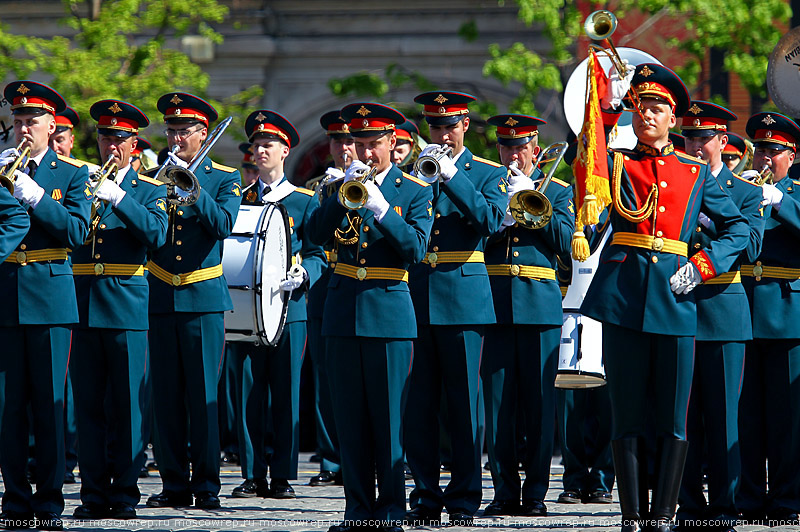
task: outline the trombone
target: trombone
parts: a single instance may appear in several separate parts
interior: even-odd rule
[[[553,212],[552,205],[545,193],[568,147],[567,142],[557,142],[541,151],[533,166],[536,168],[541,164],[553,163],[549,169],[539,188],[535,190],[523,190],[516,193],[509,199],[509,213],[518,223],[522,227],[528,229],[539,229],[544,227],[550,222]]]
[[[30,156],[30,145],[23,146],[27,142],[24,140],[15,148],[19,154],[16,159],[4,167],[0,173],[0,183],[13,195],[15,188],[15,183],[16,177],[15,172],[26,165]]]
[[[200,191],[199,181],[194,173],[199,166],[233,120],[231,115],[218,125],[209,136],[189,164],[188,169],[175,164],[170,164],[168,159],[159,168],[155,176],[156,180],[163,182],[167,185],[167,201],[173,205],[184,206],[193,205],[197,201]],[[176,144],[171,148],[170,153],[175,154],[181,147]],[[185,194],[181,195],[175,189],[176,187],[182,190]]]
[[[598,10],[591,13],[586,19],[584,25],[584,30],[588,37],[593,40],[608,44],[610,51],[597,44],[591,43],[588,48],[604,53],[609,59],[614,67],[623,78],[628,74],[628,70],[610,38],[616,30],[617,26],[617,18],[611,11],[605,10]],[[632,85],[629,90],[629,96],[634,107],[633,111],[638,113],[643,122],[647,123],[642,110],[641,100],[638,93]]]
[[[338,196],[339,203],[346,208],[352,210],[356,210],[364,207],[368,198],[368,193],[364,183],[371,180],[374,180],[377,174],[377,166],[373,166],[373,161],[369,158],[365,164],[371,168],[362,170],[356,174],[352,180],[344,182],[339,189]]]

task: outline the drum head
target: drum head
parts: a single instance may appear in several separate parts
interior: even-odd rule
[[[286,292],[280,289],[280,282],[285,279],[291,264],[291,242],[287,211],[283,205],[274,203],[266,206],[262,213],[257,234],[255,276],[256,285],[253,294],[254,300],[255,321],[257,328],[256,334],[262,344],[274,345],[278,342],[285,323],[289,299]]]
[[[800,78],[800,27],[791,30],[781,38],[773,50],[768,61],[767,78],[767,88],[770,96],[780,111],[790,117],[800,117],[800,93],[797,89]]]

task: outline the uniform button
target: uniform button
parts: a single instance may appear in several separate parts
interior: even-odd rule
[[[27,248],[26,244],[21,244],[20,247],[21,250],[25,250]]]
[[[659,206],[658,210],[662,213],[665,212],[666,208],[663,206]]]
[[[102,224],[98,227],[101,229],[105,229],[106,228],[106,224]]]
[[[663,236],[663,232],[659,230],[660,231],[657,231],[656,235],[657,237],[661,237]]]
[[[694,249],[699,249],[701,248],[701,244],[699,243],[695,243],[694,245]]]
[[[441,214],[440,213],[436,213],[434,217],[437,219],[441,217]]]
[[[658,164],[663,166],[664,164],[665,166],[665,163],[663,159],[658,159]]]
[[[365,264],[366,260],[363,258],[361,258],[359,262],[361,264]]]
[[[518,257],[519,256],[519,252],[518,251],[514,251],[513,254],[514,257]]]
[[[98,259],[102,256],[99,254],[95,254],[94,257],[96,259]]]
[[[361,245],[362,248],[366,249],[368,247],[368,243],[367,242],[363,242]]]
[[[517,236],[513,237],[512,241],[515,243],[519,242],[519,237],[515,237]]]
[[[364,232],[368,232],[369,230],[369,226],[366,226],[363,228]]]
[[[182,246],[182,242],[181,240],[177,240],[176,243],[176,245],[180,246],[181,244]]]
[[[182,225],[177,225],[176,228],[178,230],[182,230]]]
[[[698,233],[702,232],[702,230],[701,226],[699,226],[696,228],[696,232],[698,232]]]
[[[694,174],[698,172],[697,167],[692,167],[690,172]]]
[[[181,216],[184,214],[184,211],[180,210],[178,210],[177,213],[180,217]]]
[[[440,231],[440,230],[437,229],[433,231],[434,236],[435,235],[439,235]]]
[[[435,252],[438,252],[439,251],[439,247],[437,246],[433,246],[432,250]]]
[[[654,263],[657,263],[658,261],[658,257],[654,255],[654,256],[651,257],[651,261]]]
[[[667,183],[666,181],[662,181],[661,180],[660,185],[662,188],[666,188],[667,187]]]
[[[97,243],[101,244],[103,243],[103,239],[102,238],[98,238],[97,241]]]
[[[177,261],[181,261],[182,259],[183,258],[179,255],[178,255],[175,257]]]

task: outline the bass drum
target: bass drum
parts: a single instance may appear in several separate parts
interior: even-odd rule
[[[555,388],[574,389],[584,389],[602,386],[606,384],[605,374],[602,356],[602,324],[596,321],[576,313],[564,312],[557,373],[555,383]]]
[[[286,208],[276,202],[261,206],[241,205],[232,233],[224,242],[223,255],[223,269],[233,304],[233,310],[225,313],[226,341],[252,342],[256,345],[275,345],[279,340],[285,323],[289,299],[284,291],[280,289],[280,282],[286,278],[291,260],[289,223]]]

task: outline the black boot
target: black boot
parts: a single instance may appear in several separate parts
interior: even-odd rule
[[[689,445],[689,441],[664,438],[660,440],[656,466],[657,470],[657,477],[653,493],[653,499],[651,509],[651,515],[655,525],[655,532],[670,532],[670,522],[674,517],[686,458]]]
[[[643,502],[640,498],[642,491],[641,481],[642,469],[646,469],[646,463],[640,464],[641,453],[639,448],[640,444],[637,438],[624,438],[611,442],[615,473],[618,490],[618,495],[622,517],[622,525],[621,532],[637,532],[641,530],[640,522],[643,517],[641,507],[647,508],[647,500],[646,495]]]

